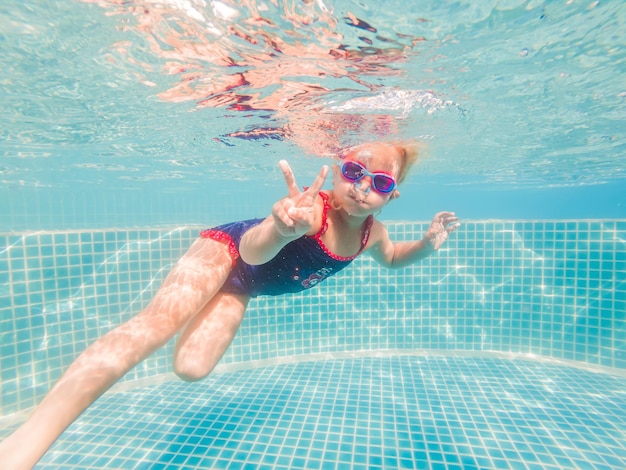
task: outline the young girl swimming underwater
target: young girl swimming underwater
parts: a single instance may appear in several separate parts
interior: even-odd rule
[[[366,251],[383,266],[397,268],[415,263],[439,249],[450,233],[458,228],[457,218],[453,212],[441,212],[436,215],[422,240],[398,243],[391,242],[385,227],[373,217],[390,201],[399,197],[398,185],[418,156],[414,146],[392,143],[368,143],[349,149],[332,169],[332,190],[321,190],[330,169],[324,166],[309,189],[301,191],[288,164],[280,161],[289,194],[274,204],[271,214],[266,218],[232,223],[204,231],[173,268],[146,308],[133,318],[112,330],[86,349],[74,362],[49,392],[26,422],[0,445],[0,468],[10,470],[31,469],[63,431],[92,403],[128,371],[181,331],[174,353],[174,371],[184,380],[193,381],[201,379],[210,373],[231,343],[241,323],[249,298],[261,295],[276,295],[301,291],[312,287],[346,267],[360,254]]]

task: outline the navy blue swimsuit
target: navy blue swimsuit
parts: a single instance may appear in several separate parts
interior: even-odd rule
[[[330,252],[320,238],[328,229],[327,214],[329,209],[328,194],[319,193],[324,202],[322,226],[319,232],[311,236],[303,236],[289,243],[270,261],[261,265],[250,265],[244,262],[239,255],[239,246],[242,236],[251,228],[261,223],[265,219],[255,219],[231,223],[203,231],[199,236],[228,243],[234,267],[220,291],[247,295],[254,297],[261,295],[276,295],[299,292],[314,286],[326,278],[335,274],[346,267],[365,249],[374,217],[369,216],[365,223],[360,250],[352,257],[340,257]]]

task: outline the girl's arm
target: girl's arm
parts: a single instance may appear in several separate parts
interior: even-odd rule
[[[453,212],[439,212],[433,219],[423,239],[417,241],[393,243],[389,238],[387,231],[382,224],[377,225],[379,232],[376,237],[374,242],[369,251],[374,259],[382,265],[386,267],[398,268],[407,266],[423,259],[439,249],[447,239],[449,234],[459,227],[458,219]]]
[[[260,224],[244,234],[239,245],[239,252],[244,262],[254,265],[263,264],[273,259],[286,244],[309,232],[321,223],[321,211],[317,209],[317,196],[323,185],[329,168],[324,166],[311,186],[305,192],[300,192],[296,183],[294,175],[287,162],[283,160],[279,164],[283,172],[288,189],[289,195],[275,203],[272,209],[272,214]]]

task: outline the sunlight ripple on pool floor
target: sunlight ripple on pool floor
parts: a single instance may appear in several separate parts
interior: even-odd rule
[[[42,469],[116,468],[123,469],[204,468],[326,468],[559,468],[613,469],[626,467],[626,405],[624,399],[626,378],[541,362],[484,357],[400,356],[346,358],[278,365],[250,370],[216,374],[195,385],[176,381],[106,395],[66,432],[37,468]]]

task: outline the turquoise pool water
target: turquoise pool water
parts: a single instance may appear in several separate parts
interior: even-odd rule
[[[621,469],[626,467],[626,207],[624,152],[626,6],[621,1],[367,2],[348,0],[299,2],[87,1],[7,2],[0,9],[0,359],[0,438],[10,434],[86,345],[139,311],[148,302],[166,273],[203,228],[234,219],[263,216],[285,189],[275,162],[287,157],[303,185],[309,182],[333,147],[391,135],[426,142],[429,153],[402,187],[402,196],[382,213],[394,241],[420,238],[433,212],[454,209],[464,223],[441,252],[418,265],[394,272],[378,268],[367,255],[313,291],[287,297],[253,299],[238,335],[215,373],[197,385],[178,382],[171,372],[171,343],[131,371],[65,432],[38,465],[37,469],[285,468],[418,468]]]
[[[442,252],[420,264],[400,271],[382,271],[367,258],[358,259],[348,274],[331,278],[318,289],[289,297],[254,299],[235,341],[216,372],[205,381],[193,385],[177,382],[171,372],[172,343],[130,372],[113,391],[106,394],[69,429],[42,460],[39,468],[380,468],[621,468],[626,462],[626,373],[626,249],[626,221],[468,222]],[[6,235],[0,264],[6,304],[2,319],[2,434],[9,433],[83,348],[109,329],[133,315],[149,299],[169,267],[197,234],[200,227],[172,230],[127,230]],[[389,223],[394,239],[409,239],[426,229],[424,224]]]
[[[541,468],[552,469],[575,468],[621,469],[626,461],[626,451],[622,436],[625,425],[623,395],[626,378],[585,371],[572,367],[522,359],[428,355],[388,355],[359,356],[348,358],[313,358],[304,361],[215,374],[201,384],[185,384],[166,378],[161,385],[137,386],[131,390],[114,393],[92,406],[75,426],[69,429],[37,468],[124,468],[147,469],[182,468],[336,469],[411,468]]]

